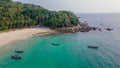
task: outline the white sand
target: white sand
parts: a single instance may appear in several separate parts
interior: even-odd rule
[[[25,28],[27,29],[15,30],[17,31],[4,32],[0,33],[0,46],[2,46],[10,43],[16,41],[28,38],[34,35],[35,34],[44,34],[42,35],[46,34],[50,34],[56,32],[53,30],[48,29],[50,28]]]

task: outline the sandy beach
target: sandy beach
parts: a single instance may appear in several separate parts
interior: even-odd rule
[[[25,29],[21,29],[13,31],[5,32],[0,33],[0,46],[6,45],[13,42],[25,39],[33,36],[33,35],[40,34],[42,35],[55,33],[57,31],[51,30],[48,28],[27,28]]]

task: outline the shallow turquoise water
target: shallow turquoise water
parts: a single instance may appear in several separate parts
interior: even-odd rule
[[[107,37],[104,32],[104,36],[103,33],[99,32],[90,32],[88,33],[83,33],[65,34],[52,35],[44,36],[40,36],[29,38],[29,39],[14,43],[9,46],[4,48],[0,54],[1,55],[0,58],[1,59],[0,64],[0,68],[37,68],[82,68],[116,68],[120,66],[120,57],[119,59],[120,53],[118,52],[120,52],[119,48],[116,47],[118,46],[113,46],[113,44],[118,44],[116,43],[109,43],[105,41],[110,41],[113,39],[109,39],[108,40],[109,36]],[[21,53],[20,56],[23,56],[23,59],[19,60],[14,60],[10,58],[11,55],[15,55],[14,50],[16,49],[21,49],[25,51],[22,55]],[[98,50],[90,49],[87,48],[87,45],[95,45],[99,46]],[[59,46],[55,46],[51,45],[52,42],[56,42],[61,44]],[[103,37],[100,37],[101,34]],[[107,32],[106,33],[107,35]]]
[[[50,35],[42,36],[38,36],[29,38],[25,40],[20,41],[10,44],[8,45],[10,46],[0,48],[0,68],[120,68],[120,42],[119,26],[117,25],[113,25],[115,30],[110,32],[108,31],[98,32],[100,31],[93,31],[85,33],[77,32],[79,33],[68,34],[70,33],[62,34]],[[23,57],[21,60],[15,60],[11,59],[11,55],[15,55],[14,50],[24,50],[24,54],[18,54]],[[96,50],[87,48],[88,45],[96,45],[100,47]],[[54,42],[60,43],[60,45],[58,46],[54,46],[50,44]]]

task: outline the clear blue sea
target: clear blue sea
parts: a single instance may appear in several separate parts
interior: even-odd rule
[[[88,25],[95,26],[102,28],[102,32],[98,31],[92,31],[84,33],[79,32],[77,33],[73,33],[57,34],[53,35],[37,36],[29,38],[25,40],[18,41],[10,44],[6,47],[1,47],[0,50],[0,68],[120,68],[120,14],[118,13],[107,13],[109,14],[103,13],[96,14],[98,13],[94,14],[76,14],[80,17],[80,21],[85,21],[90,24]],[[22,59],[18,60],[11,59],[11,55],[18,55],[22,56]],[[87,46],[89,45],[93,45],[98,46],[98,49],[89,49]],[[20,54],[16,54],[14,51],[16,50],[24,50],[24,53]],[[109,28],[114,28],[114,30],[112,31],[107,31],[103,29],[106,28],[108,27]],[[57,43],[61,44],[58,46],[54,46],[50,44],[54,42]],[[101,26],[100,23],[103,23]]]

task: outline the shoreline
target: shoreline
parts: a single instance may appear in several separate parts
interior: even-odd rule
[[[94,27],[89,27],[88,24],[84,23],[80,24],[76,26],[72,27],[58,28],[52,29],[44,27],[38,28],[34,27],[36,28],[29,28],[15,29],[8,30],[0,32],[0,47],[3,46],[4,46],[13,42],[26,39],[30,37],[36,36],[39,35],[46,35],[50,34],[63,33],[69,33],[84,32],[88,32],[94,29],[92,28]]]
[[[27,28],[23,29],[19,29],[15,30],[5,31],[0,33],[0,48],[2,46],[6,46],[6,45],[16,41],[27,39],[27,38],[32,37],[36,35],[45,35],[50,34],[59,33],[57,31],[49,29],[50,28]]]

